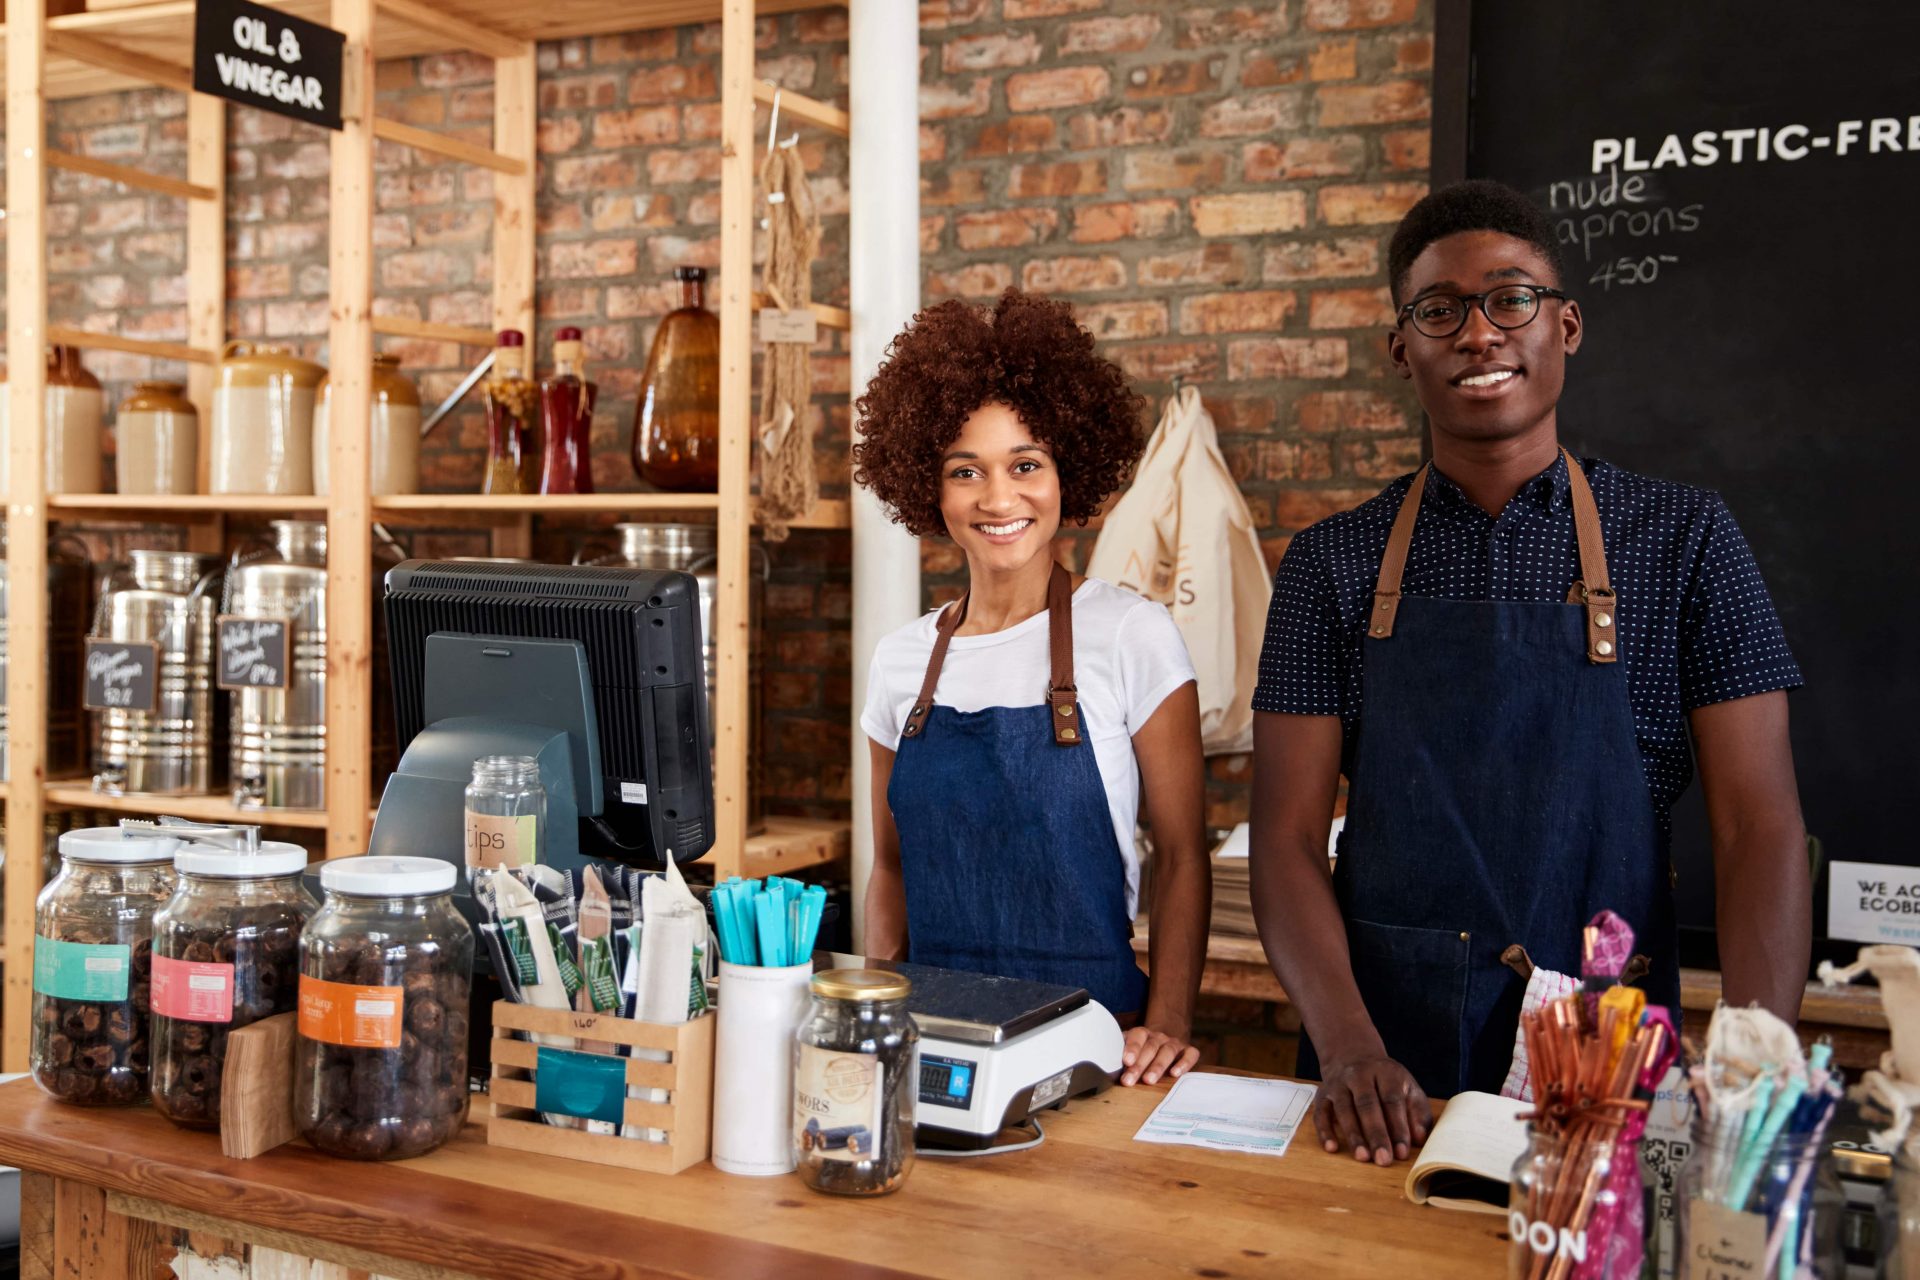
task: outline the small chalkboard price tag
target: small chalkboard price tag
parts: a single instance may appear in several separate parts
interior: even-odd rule
[[[217,619],[217,685],[223,689],[286,689],[289,683],[291,640],[291,621],[286,618],[260,618],[223,615]]]
[[[197,91],[337,130],[343,128],[341,94],[345,38],[339,31],[245,0],[199,0],[195,7],[193,87]]]
[[[116,710],[150,713],[155,709],[159,660],[158,645],[152,642],[90,639],[86,640],[84,706],[90,710]]]

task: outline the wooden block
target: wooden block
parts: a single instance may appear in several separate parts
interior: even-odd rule
[[[297,1131],[294,1116],[294,1053],[296,1037],[295,1013],[289,1012],[251,1024],[229,1034],[226,1061],[222,1077],[221,1136],[223,1154],[231,1158],[250,1159],[294,1139]]]

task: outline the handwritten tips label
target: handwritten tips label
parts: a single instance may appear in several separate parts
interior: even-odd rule
[[[342,127],[341,96],[344,38],[340,32],[245,0],[201,0],[195,5],[194,88],[198,91],[336,130]]]
[[[1759,1214],[1737,1211],[1704,1199],[1690,1201],[1684,1276],[1686,1280],[1760,1280],[1764,1272],[1768,1220]]]
[[[286,618],[265,619],[222,615],[217,621],[217,682],[219,687],[230,690],[256,688],[286,689],[290,682],[290,659],[292,647],[292,623]]]
[[[1827,935],[1831,938],[1858,942],[1920,945],[1920,867],[1835,860],[1830,866]]]
[[[159,659],[158,646],[152,642],[103,640],[90,638],[86,641],[84,705],[88,710],[113,710],[150,713],[155,709]]]

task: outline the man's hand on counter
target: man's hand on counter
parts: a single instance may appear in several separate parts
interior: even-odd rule
[[[1182,1037],[1155,1030],[1144,1024],[1135,1026],[1126,1031],[1121,1084],[1131,1086],[1142,1081],[1149,1084],[1158,1082],[1163,1075],[1176,1078],[1186,1073],[1198,1061],[1199,1051]]]
[[[1381,1053],[1368,1056],[1323,1062],[1323,1080],[1311,1109],[1317,1131],[1327,1152],[1351,1150],[1356,1159],[1384,1166],[1409,1157],[1413,1148],[1423,1144],[1434,1121],[1429,1100],[1404,1066]]]

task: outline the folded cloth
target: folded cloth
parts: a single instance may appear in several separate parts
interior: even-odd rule
[[[1535,966],[1529,978],[1523,998],[1521,1021],[1516,1027],[1514,1052],[1508,1075],[1500,1090],[1501,1096],[1532,1101],[1531,1079],[1524,1032],[1524,1018],[1555,1000],[1579,990],[1581,985],[1577,978]]]

